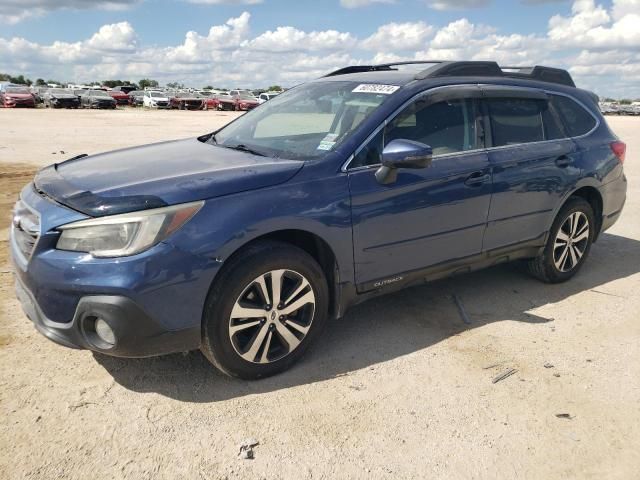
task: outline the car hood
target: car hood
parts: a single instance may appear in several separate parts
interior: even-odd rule
[[[263,157],[204,143],[197,139],[186,139],[124,149],[96,155],[76,157],[65,162],[47,167],[37,173],[34,184],[37,190],[64,205],[91,216],[103,216],[200,200],[276,185],[292,178],[303,166],[304,162]]]
[[[55,94],[50,96],[53,99],[77,99],[77,95],[71,94]]]
[[[10,99],[26,99],[33,98],[33,95],[28,93],[5,93],[5,96]]]

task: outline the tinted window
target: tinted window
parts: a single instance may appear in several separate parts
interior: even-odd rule
[[[360,151],[351,164],[351,168],[381,163],[382,148],[395,139],[407,139],[420,142],[432,147],[434,155],[440,155],[459,152],[476,148],[475,111],[473,101],[461,99],[428,104],[428,98],[422,98],[413,103],[397,116]]]
[[[503,98],[487,99],[491,121],[494,146],[501,146],[541,141],[544,140],[544,131],[542,121],[542,106],[543,102],[529,99]]]
[[[595,127],[596,121],[592,115],[581,106],[571,99],[567,97],[552,94],[551,99],[552,104],[556,110],[561,116],[569,136],[574,137],[586,134]]]

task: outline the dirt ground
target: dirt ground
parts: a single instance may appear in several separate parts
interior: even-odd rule
[[[640,161],[640,118],[608,118],[613,128],[629,147],[625,166],[630,188],[623,218],[599,240],[582,272],[572,282],[554,286],[542,284],[509,265],[417,287],[363,304],[331,324],[324,337],[302,362],[286,374],[256,382],[232,380],[218,374],[198,352],[149,359],[123,360],[57,346],[36,332],[14,299],[11,269],[7,261],[8,214],[20,188],[30,180],[35,168],[78,154],[203,133],[233,118],[234,113],[194,112],[0,110],[0,453],[0,478],[89,478],[170,479],[275,478],[620,479],[640,479]],[[238,459],[239,444],[248,437],[259,441],[253,461]],[[472,321],[464,324],[451,297],[457,294]],[[492,379],[513,367],[517,373],[493,385]]]

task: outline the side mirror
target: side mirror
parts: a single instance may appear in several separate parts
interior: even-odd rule
[[[414,169],[426,168],[430,166],[432,161],[432,148],[428,145],[415,141],[403,139],[397,139],[391,141],[384,149],[382,153],[382,166],[375,172],[376,180],[382,184],[389,184],[394,183],[397,179],[397,170],[401,168]]]

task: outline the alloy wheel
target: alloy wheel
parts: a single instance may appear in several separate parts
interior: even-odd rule
[[[301,274],[292,270],[281,269],[267,272],[253,280],[242,292],[234,304],[229,321],[229,336],[234,349],[245,361],[262,364],[271,363],[281,359],[293,352],[307,336],[314,318],[316,300],[314,292],[308,280]]]
[[[589,231],[590,229],[588,217],[581,211],[577,211],[570,214],[563,223],[558,231],[554,242],[553,251],[553,258],[556,268],[561,272],[567,272],[572,270],[578,265],[586,250],[589,240]]]

